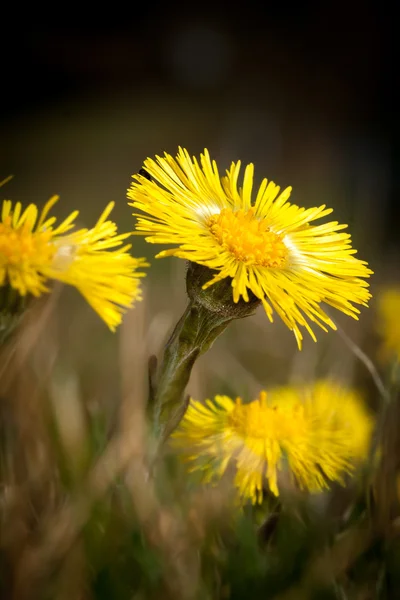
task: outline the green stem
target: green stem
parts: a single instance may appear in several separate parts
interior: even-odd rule
[[[5,343],[16,328],[26,307],[27,303],[26,297],[22,297],[18,292],[7,283],[0,287],[0,346]]]
[[[184,392],[190,377],[193,366],[198,356],[206,351],[219,334],[223,332],[233,318],[218,319],[218,316],[192,301],[190,301],[183,315],[177,324],[165,348],[155,393],[155,419],[158,426],[167,436],[179,422],[186,408],[184,400]]]
[[[154,393],[152,399],[153,417],[155,424],[156,432],[163,440],[172,432],[183,416],[187,406],[184,396],[185,389],[190,377],[191,372],[197,358],[209,349],[215,340],[226,328],[233,319],[240,318],[253,314],[259,303],[258,298],[252,297],[249,302],[240,301],[234,304],[232,297],[231,281],[226,279],[203,291],[203,284],[212,278],[213,272],[202,266],[190,263],[187,274],[187,289],[189,297],[189,303],[184,313],[178,322],[165,348],[163,358],[157,374]]]

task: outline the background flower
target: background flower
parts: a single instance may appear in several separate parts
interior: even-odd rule
[[[393,286],[385,289],[377,296],[377,305],[378,329],[382,339],[381,356],[384,359],[396,358],[400,362],[400,287]]]
[[[3,201],[0,226],[0,286],[9,285],[22,296],[32,295],[39,296],[49,290],[49,280],[57,280],[76,287],[94,309],[113,331],[121,321],[122,313],[140,298],[139,280],[145,274],[136,270],[147,265],[143,258],[135,259],[129,253],[131,245],[123,245],[129,234],[117,234],[117,225],[107,219],[115,203],[108,205],[93,228],[71,231],[79,211],[74,211],[57,226],[55,217],[48,217],[50,210],[58,199],[55,195],[46,204],[41,212],[33,203],[24,210],[18,201],[13,208],[12,202],[8,200]]]
[[[205,481],[215,480],[223,475],[232,460],[236,468],[235,484],[243,501],[250,498],[253,503],[261,502],[265,483],[275,495],[279,494],[278,476],[285,464],[301,489],[317,492],[327,487],[330,480],[343,483],[345,474],[353,471],[357,463],[366,458],[373,424],[371,417],[357,394],[331,381],[321,380],[312,385],[298,388],[279,388],[268,394],[263,391],[256,400],[245,405],[239,397],[234,401],[226,396],[216,396],[214,401],[206,400],[205,404],[192,400],[178,430],[172,434],[173,445],[180,449],[193,470],[202,470]]]

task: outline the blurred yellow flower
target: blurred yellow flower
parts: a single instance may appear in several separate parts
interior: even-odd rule
[[[368,284],[363,280],[373,272],[367,268],[367,263],[354,257],[356,250],[352,249],[350,235],[341,231],[347,227],[334,221],[313,227],[310,223],[333,212],[324,205],[316,208],[304,209],[288,202],[292,188],[288,187],[280,193],[280,188],[271,181],[262,180],[254,202],[252,196],[254,166],[250,164],[245,168],[242,186],[237,187],[241,163],[232,163],[225,177],[220,177],[216,162],[211,160],[207,149],[200,157],[200,162],[181,147],[176,159],[165,152],[164,157],[148,158],[144,163],[145,172],[133,175],[133,183],[128,192],[129,204],[142,212],[133,214],[137,217],[136,232],[145,236],[148,242],[159,244],[173,244],[174,248],[160,252],[157,257],[174,255],[206,266],[217,272],[204,288],[226,277],[232,278],[233,301],[249,300],[249,291],[261,300],[270,321],[275,310],[296,337],[299,347],[303,336],[298,326],[304,326],[315,341],[309,321],[314,322],[327,332],[326,325],[336,330],[335,325],[319,304],[324,302],[355,318],[360,311],[352,303],[366,306],[369,299]]]
[[[31,204],[23,211],[21,203],[17,202],[14,207],[9,200],[3,200],[0,227],[0,286],[9,285],[22,296],[30,295],[38,296],[48,291],[48,280],[57,280],[76,287],[92,307],[113,331],[121,321],[122,313],[140,298],[139,278],[145,275],[135,270],[148,264],[142,259],[133,258],[129,253],[131,245],[121,245],[130,234],[117,235],[117,226],[107,219],[115,203],[108,205],[93,228],[72,231],[78,211],[73,212],[57,226],[55,217],[48,216],[50,210],[58,199],[55,195],[46,204],[40,214],[36,205]]]
[[[373,421],[360,398],[355,392],[328,380],[322,380],[308,386],[279,388],[268,394],[262,391],[257,399],[245,405],[239,397],[234,401],[226,396],[216,396],[214,402],[208,400],[203,404],[192,399],[185,415],[178,428],[172,435],[172,443],[191,465],[190,471],[202,470],[204,481],[210,481],[220,478],[232,462],[236,465],[235,484],[243,501],[249,499],[254,503],[262,502],[264,482],[268,483],[271,492],[278,496],[278,472],[286,466],[301,489],[317,492],[327,488],[329,481],[337,481],[343,484],[345,474],[352,472],[356,465],[367,456],[373,425]]]
[[[381,291],[377,298],[378,329],[383,341],[381,353],[383,359],[397,358],[400,362],[400,287],[390,287]]]

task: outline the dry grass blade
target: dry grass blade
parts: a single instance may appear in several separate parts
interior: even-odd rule
[[[198,559],[196,550],[192,546],[186,528],[179,515],[170,508],[162,505],[157,496],[152,475],[148,466],[151,459],[151,452],[146,415],[146,396],[148,392],[144,386],[143,376],[146,372],[146,363],[148,353],[146,331],[146,310],[144,302],[140,308],[128,315],[122,328],[120,356],[121,376],[123,390],[120,414],[120,427],[131,440],[135,440],[138,446],[138,453],[134,455],[129,463],[125,479],[126,484],[130,492],[134,508],[142,529],[149,543],[162,554],[164,569],[164,582],[167,593],[173,598],[185,600],[195,598],[198,587]]]

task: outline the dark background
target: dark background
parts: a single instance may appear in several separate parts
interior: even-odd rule
[[[130,178],[146,156],[167,151],[174,154],[180,144],[195,155],[207,146],[223,167],[237,158],[256,164],[256,177],[266,176],[295,189],[294,202],[306,205],[326,203],[334,207],[339,220],[347,220],[364,257],[379,264],[381,251],[397,245],[396,211],[399,185],[396,167],[398,156],[394,14],[385,3],[348,2],[300,3],[260,3],[250,0],[237,5],[207,0],[197,4],[183,2],[97,5],[90,9],[83,5],[13,6],[3,9],[0,43],[2,64],[0,176],[14,173],[15,181],[7,187],[12,198],[41,203],[53,193],[59,193],[67,207],[80,205],[84,218],[91,218],[110,199],[117,200],[118,217],[130,219],[123,202]]]

